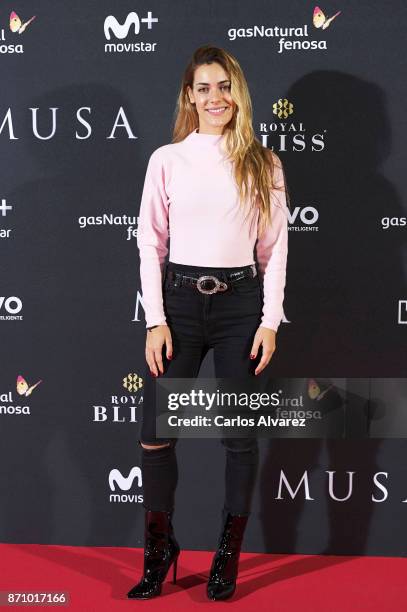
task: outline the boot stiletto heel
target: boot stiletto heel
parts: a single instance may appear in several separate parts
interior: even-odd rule
[[[177,565],[178,559],[178,554],[177,557],[175,559],[173,566],[173,584],[176,584]]]

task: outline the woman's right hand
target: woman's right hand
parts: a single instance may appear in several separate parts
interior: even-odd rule
[[[151,373],[155,376],[157,376],[164,373],[162,357],[162,349],[165,344],[166,346],[166,355],[167,359],[171,359],[173,350],[171,332],[168,325],[164,324],[165,325],[160,325],[149,331],[147,331],[145,355],[146,355],[146,360],[150,368]]]

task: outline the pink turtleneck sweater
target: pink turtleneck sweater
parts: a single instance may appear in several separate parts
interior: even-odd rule
[[[256,252],[264,297],[261,326],[277,331],[282,318],[288,241],[287,209],[285,191],[274,190],[272,201],[272,226],[267,228],[260,240],[257,236],[259,212],[255,212],[254,223],[244,223],[244,213],[239,206],[238,192],[232,172],[232,163],[223,159],[224,154],[221,148],[222,135],[199,133],[196,128],[182,141],[161,146],[151,154],[146,173],[139,214],[137,240],[140,256],[140,276],[147,327],[167,323],[163,306],[162,283],[163,268],[168,249],[168,237],[170,233],[170,248],[169,261],[180,264],[213,267],[236,267],[254,264],[254,248]],[[277,185],[285,185],[282,165],[275,164]],[[280,164],[279,158],[273,158]]]

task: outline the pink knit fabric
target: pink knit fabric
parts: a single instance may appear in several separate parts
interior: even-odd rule
[[[169,246],[169,261],[180,264],[213,267],[230,267],[245,266],[255,263],[254,248],[257,256],[260,278],[263,283],[264,297],[261,326],[277,331],[282,318],[288,243],[288,213],[285,191],[274,190],[272,198],[272,224],[259,240],[257,234],[259,212],[252,215],[251,222],[243,222],[248,209],[241,211],[231,162],[224,159],[222,147],[223,136],[200,133],[195,129],[182,141],[161,146],[151,154],[146,172],[138,220],[137,243],[140,254],[140,274],[144,307],[147,327],[167,323],[163,306],[162,283],[163,267]],[[285,186],[282,166],[275,164],[277,184]]]

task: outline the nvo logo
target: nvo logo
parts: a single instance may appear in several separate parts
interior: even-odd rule
[[[312,225],[316,223],[319,218],[319,214],[316,208],[311,206],[304,207],[295,207],[293,211],[288,211],[288,220],[291,225],[295,223],[298,217],[303,224],[308,225]]]
[[[15,314],[21,311],[22,307],[22,302],[19,297],[14,296],[6,297],[0,295],[0,311],[3,310],[10,314]]]

